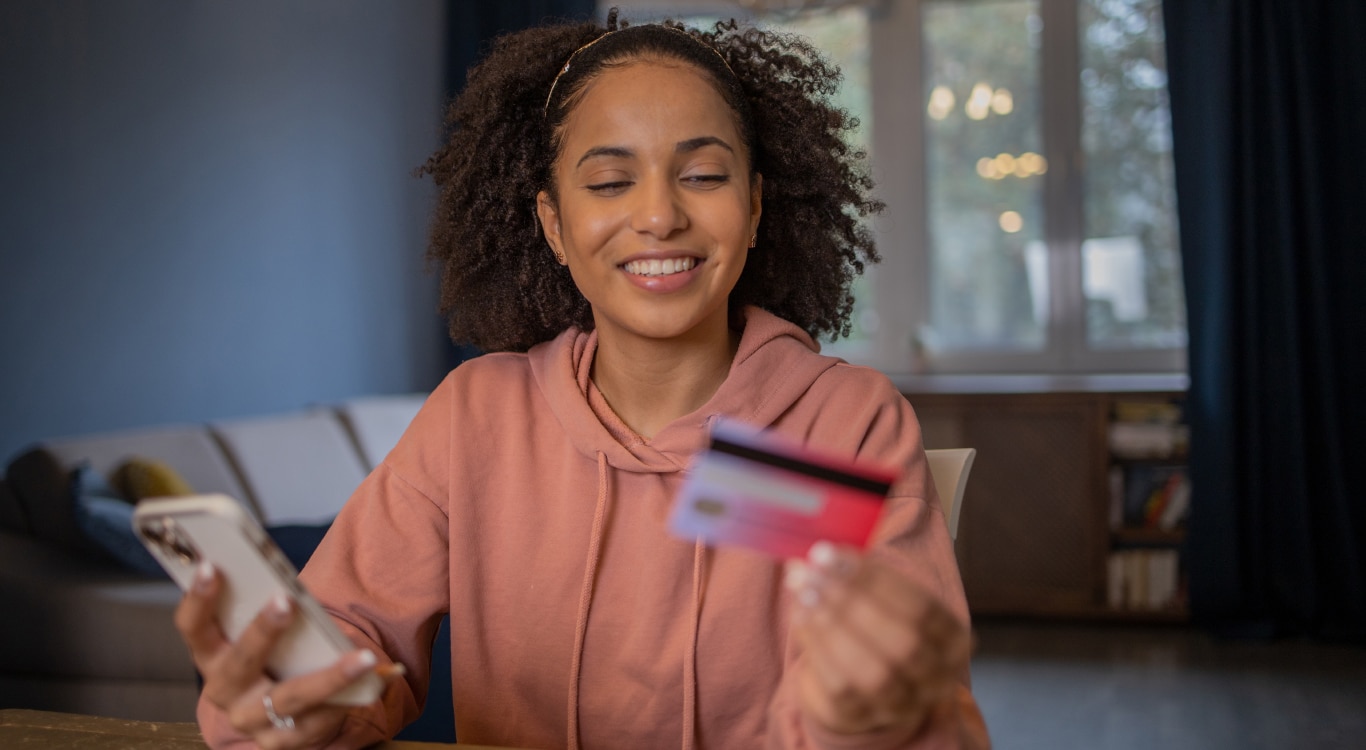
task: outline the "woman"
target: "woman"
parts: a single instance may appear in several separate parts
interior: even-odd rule
[[[263,654],[292,616],[287,605],[264,612],[237,645],[224,642],[210,614],[219,583],[209,570],[179,608],[178,623],[205,677],[199,720],[212,745],[250,739],[265,747],[358,746],[392,735],[418,715],[425,695],[431,642],[442,614],[450,611],[455,712],[461,741],[520,747],[949,747],[986,745],[985,729],[967,686],[968,636],[966,605],[912,411],[884,376],[818,354],[813,335],[848,333],[850,279],[876,252],[856,218],[879,208],[839,135],[853,123],[824,102],[838,76],[801,40],[723,24],[707,34],[672,25],[619,26],[614,11],[606,23],[542,27],[501,38],[453,106],[450,142],[426,165],[443,189],[430,255],[443,264],[443,303],[453,337],[494,352],[460,366],[436,389],[400,443],[350,500],[300,577],[360,648],[330,670],[276,684],[261,672]],[[782,564],[751,552],[678,541],[665,531],[671,500],[716,416],[738,419],[847,456],[903,468],[867,555],[817,544],[808,563]],[[358,675],[392,660],[408,668],[375,706],[344,711],[322,701]]]

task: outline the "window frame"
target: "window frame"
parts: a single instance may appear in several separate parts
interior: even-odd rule
[[[881,325],[870,340],[823,343],[824,351],[879,369],[891,377],[920,375],[1045,373],[1064,375],[1166,373],[1183,375],[1187,369],[1186,347],[1093,349],[1087,343],[1081,248],[1085,230],[1080,72],[1081,44],[1077,0],[1037,0],[1043,25],[1040,58],[1043,153],[1050,167],[1043,177],[1044,239],[1049,257],[1049,310],[1045,347],[1037,351],[987,350],[927,351],[918,332],[930,322],[928,213],[925,148],[925,101],[920,7],[931,0],[869,0],[835,5],[863,5],[868,11],[872,156],[875,194],[888,208],[871,222],[883,260],[867,273]],[[718,15],[759,21],[737,2],[710,0],[645,0],[633,4],[629,18],[638,23],[671,16]],[[611,3],[599,4],[602,16]]]

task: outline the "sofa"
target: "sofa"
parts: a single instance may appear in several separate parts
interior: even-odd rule
[[[134,456],[171,468],[194,492],[221,492],[237,498],[264,526],[323,530],[364,477],[392,448],[425,399],[420,394],[360,398],[291,412],[202,424],[182,424],[43,440],[10,462],[0,486],[0,602],[7,612],[0,619],[0,707],[62,711],[150,721],[193,721],[199,678],[171,619],[180,594],[167,577],[133,570],[95,540],[76,521],[71,478],[81,472],[107,475]]]

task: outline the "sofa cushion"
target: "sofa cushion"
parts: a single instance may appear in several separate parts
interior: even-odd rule
[[[329,523],[368,473],[358,452],[336,414],[328,409],[315,409],[276,416],[217,422],[211,428],[240,474],[259,510],[265,525]]]
[[[204,493],[222,493],[237,498],[259,516],[259,509],[252,506],[246,491],[214,437],[206,427],[193,425],[173,425],[169,426],[105,433],[89,436],[45,441],[44,445],[65,467],[73,468],[86,462],[94,470],[108,478],[120,464],[133,458],[156,460],[172,468],[196,491]]]
[[[160,565],[138,538],[132,527],[134,505],[123,498],[106,479],[87,465],[75,469],[71,481],[71,491],[77,523],[86,536],[100,546],[108,555],[128,569],[145,576],[170,580]]]
[[[338,408],[338,413],[355,441],[368,469],[374,469],[394,447],[426,400],[426,394],[409,394],[360,397],[344,401]]]

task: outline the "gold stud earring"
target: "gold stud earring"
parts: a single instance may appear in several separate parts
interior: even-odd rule
[[[566,258],[560,251],[556,250],[552,250],[553,253],[557,261],[561,266],[566,265]]]
[[[757,243],[757,230],[752,236],[749,242],[749,248],[754,248]]]

